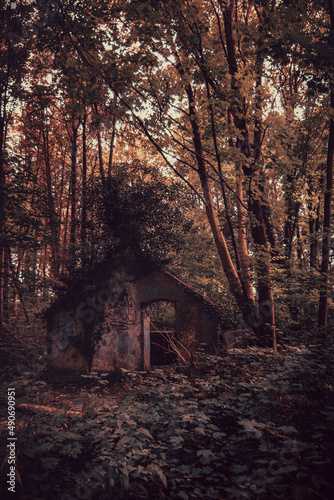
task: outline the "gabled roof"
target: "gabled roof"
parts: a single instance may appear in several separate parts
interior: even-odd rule
[[[160,267],[160,271],[174,279],[185,291],[185,292],[201,301],[205,304],[206,304],[208,309],[215,310],[219,313],[221,311],[221,307],[217,304],[210,300],[205,296],[202,294],[191,285],[183,281],[171,273],[171,272],[164,268]]]
[[[145,258],[141,259],[136,257],[131,263],[121,255],[108,255],[93,267],[87,270],[78,270],[72,280],[58,291],[58,295],[54,302],[44,311],[43,315],[46,319],[57,306],[68,301],[75,296],[78,300],[82,299],[84,295],[92,291],[96,288],[97,278],[99,276],[107,278],[109,273],[105,267],[109,267],[110,269],[123,267],[133,274],[135,279],[143,274],[146,276],[151,273],[158,272],[165,274],[176,282],[179,286],[183,288],[185,292],[203,303],[205,308],[209,312],[221,312],[221,307],[213,302],[203,295],[191,285],[183,281],[159,264],[149,259]]]

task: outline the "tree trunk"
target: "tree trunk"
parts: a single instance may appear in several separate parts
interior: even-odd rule
[[[14,284],[16,293],[20,299],[20,300],[25,317],[25,318],[28,323],[29,319],[29,316],[26,308],[24,299],[21,288],[21,284],[18,278],[17,270],[15,270],[14,264],[13,264],[11,256],[10,249],[8,249],[8,261],[11,271],[12,277]],[[14,303],[14,307],[15,309],[15,305]]]
[[[71,178],[70,182],[71,200],[71,209],[70,232],[70,253],[72,253],[75,245],[76,235],[76,173],[77,151],[77,144],[78,124],[74,124],[75,118],[73,117],[72,129],[71,140]]]
[[[98,125],[97,131],[98,151],[99,164],[100,174],[101,179],[103,186],[105,183],[104,167],[103,160],[103,154],[101,137],[101,133]],[[95,105],[95,112],[97,115],[99,114],[97,105]]]
[[[19,247],[17,251],[18,255],[17,262],[17,266],[15,272],[18,281],[20,279],[20,275],[23,267],[26,255],[26,249],[20,249]],[[18,311],[19,291],[18,287],[15,288],[15,289],[13,301],[13,316],[15,320],[17,317]]]
[[[87,224],[87,154],[86,131],[86,111],[83,116],[82,127],[82,216],[81,237],[83,248],[84,253],[85,251],[86,238]],[[99,141],[99,149],[101,145]],[[103,165],[102,170],[103,172]]]
[[[237,270],[241,273],[239,277],[244,291],[250,301],[254,303],[254,297],[252,287],[249,287],[249,279],[247,287],[244,281],[244,275],[247,279],[247,272],[245,268],[246,263],[246,259],[244,259],[244,265],[241,267],[239,252],[240,250],[244,250],[244,248],[238,247],[234,232],[234,230],[229,211],[229,210],[223,176],[221,161],[217,138],[216,125],[214,115],[214,109],[212,103],[212,99],[208,80],[206,71],[203,71],[203,75],[205,79],[207,95],[209,105],[211,126],[215,155],[217,163],[221,192],[223,197],[225,210],[225,217],[229,229],[232,245],[234,252]]]
[[[310,268],[317,269],[318,251],[318,239],[317,234],[319,230],[320,214],[320,198],[316,208],[316,217],[314,217],[313,213],[309,215],[309,222],[310,244]],[[315,207],[310,207],[312,213]]]
[[[3,129],[1,122],[0,127],[0,193],[0,338],[3,334],[3,330],[5,307],[5,208],[4,203],[5,189],[5,184],[3,152]],[[2,116],[1,121],[2,123]]]
[[[257,325],[260,337],[263,345],[268,345],[270,335],[275,352],[276,350],[275,314],[271,273],[270,251],[267,236],[264,211],[265,207],[262,201],[263,195],[263,187],[259,178],[255,169],[261,158],[262,135],[261,116],[262,112],[261,105],[261,99],[257,93],[261,85],[262,63],[261,55],[257,59],[256,104],[257,117],[255,121],[254,144],[254,150],[252,155],[246,118],[245,103],[240,92],[236,78],[238,70],[235,39],[233,27],[233,14],[235,6],[234,0],[230,0],[229,5],[220,2],[223,13],[226,41],[226,49],[227,59],[231,76],[231,88],[236,96],[231,108],[231,112],[236,128],[240,133],[238,144],[241,153],[249,160],[253,155],[253,165],[249,165],[247,161],[243,165],[243,171],[248,180],[248,194],[252,237],[256,247],[257,255],[258,298],[259,310],[259,320]]]
[[[285,185],[285,189],[286,211],[286,219],[284,225],[284,250],[285,266],[287,269],[291,268],[291,259],[295,235],[299,217],[300,207],[300,203],[293,200],[294,191],[295,175],[288,175],[286,179]]]
[[[324,236],[322,244],[322,253],[321,270],[322,280],[320,291],[319,305],[318,324],[321,336],[323,337],[327,336],[327,323],[328,301],[328,287],[329,273],[330,251],[330,240],[331,218],[332,206],[333,184],[333,168],[334,146],[334,122],[333,118],[330,118],[329,134],[327,155],[326,174],[326,188],[324,196],[324,219],[323,226]],[[331,94],[331,107],[334,111],[334,91]],[[334,29],[334,18],[332,21],[332,29]]]
[[[243,194],[242,177],[243,175],[241,163],[239,161],[236,165],[236,189],[237,201],[238,223],[238,251],[240,259],[240,263],[241,273],[248,296],[254,304],[255,302],[254,291],[251,276],[247,246],[246,223],[246,216],[243,201]]]
[[[257,323],[253,320],[254,314],[253,305],[245,294],[238,275],[231,258],[226,242],[219,225],[217,214],[213,206],[213,202],[211,188],[203,154],[202,141],[195,106],[195,102],[193,92],[189,83],[186,87],[186,91],[188,99],[190,122],[191,122],[193,142],[195,150],[199,177],[203,192],[203,197],[205,201],[205,207],[207,216],[225,274],[231,291],[234,296],[238,306],[247,324],[252,326],[256,333]]]
[[[113,105],[112,127],[112,133],[110,141],[109,157],[108,168],[108,177],[111,175],[113,159],[114,151],[114,146],[116,134],[116,108],[117,100],[116,96],[114,96]]]
[[[69,255],[68,248],[68,235],[69,221],[70,201],[70,192],[68,192],[66,203],[65,220],[64,218],[63,227],[63,231],[62,252],[62,257],[63,265],[64,267],[63,272],[65,271],[65,267],[64,264]]]
[[[46,182],[48,202],[48,221],[51,231],[52,264],[53,272],[55,276],[59,276],[59,263],[58,240],[58,226],[56,214],[54,204],[54,199],[52,189],[51,163],[50,161],[49,134],[48,125],[44,123],[42,132],[43,136],[44,158],[45,164]]]
[[[67,211],[65,211],[65,218],[63,212],[63,203],[65,203],[66,197],[65,179],[66,165],[66,148],[64,148],[64,156],[62,162],[62,166],[60,183],[59,196],[59,230],[58,237],[59,253],[60,271],[61,275],[64,271],[64,262],[66,253],[65,250],[66,247],[64,237],[64,217],[67,223],[68,204],[67,207]]]
[[[6,121],[5,117],[6,111],[6,96],[1,95],[0,108],[0,339],[4,331],[5,312],[6,308],[5,303],[6,298],[5,287],[5,258],[6,240],[5,195],[5,163],[4,159],[5,139],[5,133]]]
[[[321,269],[322,281],[320,290],[319,305],[318,324],[321,336],[326,338],[327,334],[328,293],[329,270],[330,256],[330,241],[331,219],[332,207],[333,185],[333,169],[334,147],[334,120],[331,115],[329,123],[329,132],[326,167],[326,188],[324,196],[324,219],[323,226],[324,236],[322,244],[322,254]],[[334,11],[333,0],[328,0],[331,28],[328,41],[329,46],[329,50],[333,50],[334,44]],[[331,111],[334,112],[334,90],[331,88],[330,101]]]

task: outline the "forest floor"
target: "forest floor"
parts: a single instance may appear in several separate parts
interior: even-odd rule
[[[156,368],[149,372],[131,372],[123,370],[118,378],[112,378],[106,374],[92,374],[88,376],[55,378],[47,374],[38,358],[44,342],[38,341],[28,353],[18,338],[16,347],[0,354],[3,365],[0,374],[3,389],[1,393],[1,478],[0,491],[2,499],[37,500],[184,499],[329,500],[334,498],[334,349],[329,345],[325,347],[283,347],[277,356],[271,351],[253,347],[245,350],[233,350],[226,356],[201,356],[191,367],[173,366]],[[15,434],[15,494],[8,491],[7,477],[11,450],[8,446],[7,405],[8,388],[15,388],[16,423]]]

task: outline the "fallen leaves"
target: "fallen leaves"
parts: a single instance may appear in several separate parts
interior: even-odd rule
[[[131,499],[173,499],[240,498],[259,500],[286,498],[305,499],[315,491],[318,499],[331,499],[334,422],[333,387],[330,381],[334,366],[333,351],[323,352],[317,349],[286,349],[277,357],[269,350],[251,349],[236,351],[227,357],[211,356],[203,357],[191,381],[180,368],[156,369],[149,373],[124,371],[122,380],[101,385],[98,374],[91,378],[83,377],[84,384],[68,382],[74,395],[75,409],[59,408],[61,401],[66,401],[66,386],[40,384],[42,380],[32,379],[26,384],[28,396],[38,395],[38,403],[22,401],[28,397],[23,394],[18,403],[18,436],[21,448],[18,465],[22,480],[21,493],[32,499],[39,491],[39,498],[60,498],[64,491],[76,498],[76,492],[82,491],[87,500]],[[315,385],[319,396],[315,402],[311,398]],[[40,479],[36,479],[35,470],[41,470]],[[48,404],[43,406],[43,397]],[[27,413],[30,419],[27,426]]]

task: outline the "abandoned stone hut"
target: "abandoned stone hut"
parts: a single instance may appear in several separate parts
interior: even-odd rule
[[[74,285],[50,307],[46,314],[48,333],[48,365],[50,369],[86,373],[93,371],[102,372],[112,372],[116,369],[123,368],[131,370],[149,369],[153,365],[161,365],[171,363],[175,358],[172,354],[171,339],[181,340],[192,335],[208,351],[212,350],[217,341],[222,315],[220,308],[164,269],[154,264],[124,264],[121,259],[110,258],[103,261],[88,275]],[[173,332],[164,332],[152,327],[150,320],[150,312],[153,305],[162,302],[170,304],[175,314]]]

